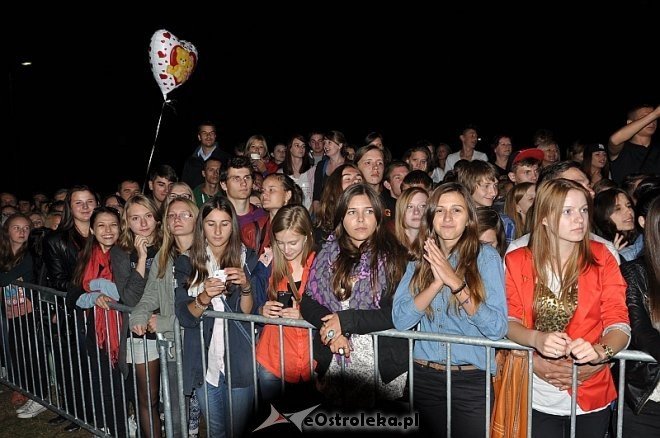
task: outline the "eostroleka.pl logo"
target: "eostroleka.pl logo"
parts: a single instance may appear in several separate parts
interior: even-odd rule
[[[331,413],[320,411],[313,413],[321,405],[316,405],[303,410],[291,413],[280,413],[271,403],[271,412],[268,418],[259,426],[253,432],[278,424],[293,424],[299,431],[328,430],[337,430],[342,429],[350,431],[386,429],[390,431],[397,429],[403,432],[413,432],[419,429],[419,413],[401,416],[384,414],[376,412],[364,412],[348,415],[335,412]]]

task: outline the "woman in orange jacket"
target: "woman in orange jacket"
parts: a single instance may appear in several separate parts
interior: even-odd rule
[[[532,347],[542,360],[563,362],[570,366],[573,362],[588,371],[589,377],[581,382],[577,391],[577,427],[576,436],[600,438],[606,434],[610,416],[610,405],[617,396],[609,367],[601,365],[609,361],[613,355],[626,347],[630,338],[630,329],[625,297],[626,286],[615,260],[605,246],[589,239],[590,197],[584,188],[572,181],[559,179],[544,182],[537,191],[529,245],[515,250],[506,256],[506,287],[509,317],[508,337],[517,343]],[[568,433],[570,426],[571,391],[561,382],[543,373],[535,365],[532,408],[532,436],[541,438],[561,436]]]
[[[314,243],[311,219],[307,210],[300,204],[281,207],[273,219],[271,239],[273,243],[271,271],[267,301],[260,310],[260,314],[269,318],[283,318],[302,319],[298,305],[305,288],[314,257],[313,247]],[[308,330],[303,328],[283,327],[283,343],[284,361],[280,362],[280,337],[278,324],[264,326],[256,347],[256,356],[258,364],[259,386],[263,401],[268,401],[278,398],[281,388],[282,374],[286,383],[291,384],[311,381],[311,369]],[[267,252],[261,259],[267,263],[269,259]]]

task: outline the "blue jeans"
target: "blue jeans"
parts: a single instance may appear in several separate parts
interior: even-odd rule
[[[281,379],[273,374],[260,364],[258,364],[258,379],[261,398],[259,399],[265,402],[269,402],[281,398]]]
[[[207,412],[206,391],[203,385],[195,390],[199,401],[202,414],[205,418],[211,436],[215,438],[234,437],[241,437],[245,432],[245,428],[251,415],[253,409],[254,395],[254,386],[250,385],[242,388],[232,388],[231,392],[232,396],[233,430],[230,434],[229,402],[227,382],[222,374],[220,378],[219,386],[215,386],[206,382],[206,386],[208,390],[208,408],[209,412]]]

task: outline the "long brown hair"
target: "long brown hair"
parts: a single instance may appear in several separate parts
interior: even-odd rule
[[[647,292],[649,297],[650,311],[651,318],[654,323],[660,321],[660,197],[656,197],[650,206],[645,218],[644,247],[644,252],[643,254],[647,269],[648,283],[648,288]]]
[[[577,284],[579,274],[595,263],[590,247],[589,228],[589,220],[584,220],[585,233],[583,238],[576,246],[563,268],[560,259],[558,230],[564,204],[566,197],[571,190],[578,191],[584,195],[589,207],[589,216],[591,216],[591,198],[588,192],[579,184],[570,180],[561,178],[544,181],[537,189],[531,227],[532,231],[528,246],[532,252],[534,272],[536,278],[535,293],[535,303],[543,287],[550,287],[553,273],[559,280],[560,288],[558,299],[567,305],[570,291],[573,286]]]
[[[376,294],[379,290],[383,291],[382,296],[392,296],[395,289],[404,273],[407,260],[405,248],[393,238],[383,223],[384,209],[382,201],[375,190],[363,183],[349,186],[339,199],[334,218],[334,234],[337,240],[340,250],[339,254],[333,265],[332,286],[335,294],[339,300],[345,300],[351,297],[353,283],[350,279],[353,273],[354,268],[359,265],[363,253],[370,252],[369,268],[371,276],[372,293]],[[348,209],[349,203],[354,197],[360,195],[367,196],[373,209],[376,220],[376,228],[374,232],[359,248],[354,245],[350,237],[343,227],[343,221]],[[385,261],[386,285],[377,284],[379,259]]]
[[[301,263],[304,267],[313,249],[314,244],[312,223],[310,216],[306,208],[300,205],[288,205],[279,209],[272,222],[271,231],[271,239],[273,251],[272,272],[270,278],[268,292],[268,297],[271,301],[276,299],[279,285],[282,280],[288,276],[289,270],[288,268],[289,264],[276,242],[275,234],[282,231],[290,230],[299,235],[304,237],[303,249],[301,255]]]
[[[209,214],[214,210],[224,211],[230,217],[232,225],[232,231],[221,259],[217,264],[222,267],[242,267],[242,262],[241,258],[243,250],[237,216],[232,203],[226,197],[217,195],[204,203],[200,208],[195,225],[193,243],[190,250],[190,258],[194,281],[190,286],[203,283],[209,276],[206,265],[208,258],[206,250],[207,244],[204,232],[204,221]]]
[[[16,219],[22,218],[26,220],[31,230],[32,230],[32,225],[30,220],[22,213],[15,213],[8,217],[2,227],[2,235],[0,238],[0,271],[6,272],[9,271],[20,263],[23,259],[28,250],[28,245],[29,239],[24,242],[15,254],[13,252],[9,236],[9,231],[10,227]]]
[[[514,221],[515,227],[515,238],[519,238],[528,232],[530,223],[525,219],[531,217],[528,213],[524,218],[522,213],[518,211],[517,205],[526,194],[526,192],[535,184],[528,182],[516,184],[505,196],[505,202],[504,213]],[[533,205],[529,208],[532,209]]]
[[[327,177],[321,196],[319,211],[317,212],[315,226],[319,228],[326,233],[332,232],[334,225],[334,215],[337,204],[343,192],[342,186],[343,174],[343,170],[350,167],[361,173],[357,166],[352,163],[344,163],[336,168],[331,175]]]
[[[440,238],[434,229],[433,225],[438,203],[442,195],[449,193],[458,193],[464,200],[468,216],[468,220],[461,236],[451,252],[457,255],[458,261],[455,271],[458,277],[464,279],[471,292],[471,297],[476,309],[485,299],[485,289],[478,268],[477,261],[480,249],[477,214],[475,206],[470,194],[463,185],[453,182],[443,184],[436,188],[427,201],[427,207],[423,217],[418,237],[419,241],[418,247],[420,252],[417,256],[418,263],[410,283],[410,291],[413,296],[417,295],[432,283],[434,279],[430,264],[423,256],[423,250],[425,239],[433,239],[440,248]],[[449,306],[458,313],[458,299],[454,296],[450,296]],[[433,308],[429,305],[424,312],[431,320],[433,317]]]

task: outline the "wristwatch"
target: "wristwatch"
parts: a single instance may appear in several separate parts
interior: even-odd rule
[[[597,343],[597,345],[599,345],[603,348],[605,355],[606,358],[605,361],[609,361],[613,358],[614,354],[614,352],[611,346],[607,345],[608,344]]]

